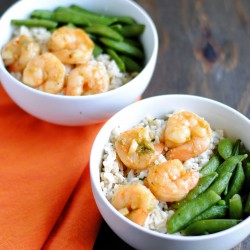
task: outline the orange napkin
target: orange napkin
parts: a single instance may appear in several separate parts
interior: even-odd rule
[[[92,143],[99,130],[103,124],[92,125],[81,127],[67,127],[54,125],[34,118],[19,108],[7,95],[0,84],[0,249],[8,250],[53,249],[92,249],[101,223],[101,216],[95,204],[90,185],[89,170],[89,156]]]

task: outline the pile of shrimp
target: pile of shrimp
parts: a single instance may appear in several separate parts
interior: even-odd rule
[[[110,81],[110,77],[104,65],[99,63],[94,63],[91,60],[94,47],[94,43],[83,29],[64,26],[55,30],[51,35],[47,44],[47,50],[42,49],[38,42],[30,36],[23,34],[16,36],[7,43],[3,48],[1,53],[4,64],[10,73],[21,75],[21,81],[25,84],[33,88],[52,94],[62,94],[74,96],[88,95],[102,93],[109,90]],[[71,68],[68,75],[66,68]]]
[[[134,222],[143,226],[146,222],[152,212],[159,204],[167,210],[168,204],[182,200],[197,184],[199,180],[199,171],[185,168],[185,163],[189,160],[199,156],[203,153],[209,150],[212,156],[213,151],[210,149],[215,147],[212,137],[213,132],[208,122],[192,112],[188,111],[178,111],[170,115],[165,122],[161,124],[161,132],[154,139],[150,130],[145,124],[141,123],[131,129],[121,132],[114,140],[110,142],[114,151],[111,157],[116,160],[117,183],[112,184],[113,191],[110,196],[106,192],[106,196],[114,207],[123,215]],[[113,170],[109,168],[109,158],[110,152],[106,152],[104,158],[101,176],[101,185],[108,181],[107,175],[111,174]],[[137,177],[135,182],[126,182],[125,180],[131,172]]]

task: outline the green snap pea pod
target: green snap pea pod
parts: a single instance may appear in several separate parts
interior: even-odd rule
[[[218,205],[214,205],[206,210],[202,213],[193,219],[191,223],[195,222],[196,221],[207,219],[214,219],[225,218],[227,214],[228,208],[228,206],[224,205],[225,206]]]
[[[198,196],[194,199],[189,201],[189,202],[182,206],[178,209],[175,212],[170,218],[167,223],[167,232],[171,234],[178,232],[186,227],[190,222],[190,221],[210,207],[218,202],[218,201],[222,198],[213,191],[206,191]]]
[[[232,155],[239,155],[240,151],[241,140],[239,139],[238,138],[234,144],[233,148]]]
[[[225,206],[226,205],[226,201],[224,200],[219,200],[217,204],[221,206]]]
[[[124,40],[123,36],[111,28],[105,25],[97,24],[93,25],[92,25],[85,28],[84,30],[88,33],[99,35],[101,36],[110,38],[117,41],[122,41]]]
[[[233,172],[237,164],[242,161],[246,158],[247,158],[248,155],[246,154],[242,155],[239,155],[231,156],[228,158],[218,167],[217,172],[220,174],[227,171],[228,172]]]
[[[243,186],[245,178],[244,170],[243,169],[241,161],[237,166],[235,174],[232,180],[233,181],[230,181],[228,192],[224,199],[227,203],[231,197],[236,194],[239,194]]]
[[[33,10],[31,13],[31,17],[33,18],[42,19],[46,19],[50,20],[52,16],[52,11],[45,9],[39,9],[37,10]]]
[[[121,29],[122,29],[122,25],[118,23],[116,23],[110,26],[113,30],[114,30],[120,33]]]
[[[228,138],[223,138],[225,139],[220,140],[218,146],[218,152],[223,159],[226,159],[232,155],[233,147],[233,143],[232,139]]]
[[[76,11],[77,11],[87,14],[99,17],[99,16],[103,16],[103,15],[86,9],[77,5],[73,4],[69,7],[72,9]],[[117,22],[125,23],[127,24],[131,24],[135,23],[135,20],[132,18],[128,16],[112,16],[104,15],[106,16],[114,18],[116,18]]]
[[[128,16],[114,16],[117,18],[117,22],[125,24],[135,24],[136,22],[134,19]]]
[[[202,177],[216,171],[217,167],[218,168],[220,164],[220,159],[218,155],[216,154],[212,156],[208,163],[203,166],[199,173],[200,173],[200,177]]]
[[[245,192],[246,190],[247,194],[250,190],[250,163],[246,163],[244,167],[245,179],[244,185],[243,188]]]
[[[85,25],[98,24],[109,25],[117,21],[117,19],[113,17],[101,16],[95,16],[90,14],[84,13],[82,13],[66,7],[58,7],[52,14],[51,19],[59,22],[66,23],[72,23],[78,25]]]
[[[229,186],[230,180],[225,188],[225,189],[223,193],[224,196],[228,194],[228,192]]]
[[[230,200],[229,198],[229,218],[232,219],[242,219],[243,215],[243,206],[241,196],[239,194],[235,194]]]
[[[98,57],[101,53],[102,55],[103,50],[99,45],[95,44],[94,47],[93,54],[95,58]]]
[[[250,151],[246,148],[244,144],[242,144],[240,148],[240,153],[238,154],[246,154],[249,156],[243,160],[243,167],[246,163],[250,162]]]
[[[142,48],[142,44],[139,40],[135,39],[125,38],[124,41],[125,42],[133,46],[137,47]]]
[[[222,174],[217,177],[216,179],[211,185],[208,189],[208,190],[212,190],[218,194],[219,195],[223,194],[222,193],[225,189],[229,182],[232,175],[232,173],[228,172],[226,172]]]
[[[236,225],[242,221],[243,220],[229,219],[209,219],[207,220],[203,220],[197,221],[191,224],[186,228],[182,231],[182,234],[186,236],[195,235],[203,235],[210,234],[222,231],[232,227]]]
[[[11,23],[18,26],[23,25],[29,27],[42,27],[50,29],[56,28],[58,24],[57,22],[49,20],[35,19],[24,19],[20,20],[14,19],[10,21],[12,22]]]
[[[115,60],[116,63],[119,68],[123,73],[126,72],[126,68],[124,63],[122,59],[120,57],[114,50],[110,49],[106,49],[106,50],[113,60]]]
[[[201,178],[200,179],[198,183],[194,189],[189,192],[187,196],[183,199],[181,201],[177,202],[171,204],[170,207],[176,209],[180,207],[190,200],[195,198],[200,194],[205,191],[218,176],[218,173],[214,172],[210,174]]]
[[[125,25],[120,27],[118,31],[123,35],[121,36],[128,37],[137,37],[141,35],[145,29],[145,25],[141,24],[134,24],[130,25]]]
[[[72,23],[68,23],[67,26],[71,28],[76,28],[78,26],[76,26]]]
[[[250,191],[247,196],[247,198],[244,205],[244,209],[243,210],[245,214],[250,215]]]
[[[125,65],[127,72],[140,72],[142,70],[142,66],[134,60],[131,58],[127,56],[123,55],[120,56],[120,57]]]
[[[103,44],[110,48],[115,50],[115,51],[123,53],[128,55],[133,56],[137,58],[142,59],[144,58],[144,54],[142,50],[129,44],[124,42],[120,42],[107,38],[102,37],[100,40]]]

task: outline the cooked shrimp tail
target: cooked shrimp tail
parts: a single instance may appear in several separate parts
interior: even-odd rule
[[[100,63],[96,63],[96,64],[89,62],[83,64],[78,66],[71,71],[67,79],[66,94],[67,95],[77,96],[102,93],[107,91],[109,87],[109,76],[105,67],[105,66]]]
[[[14,38],[7,43],[3,48],[2,52],[2,56],[5,66],[7,66],[9,71],[12,72],[22,72],[26,66],[29,61],[34,57],[40,53],[40,47],[36,42],[35,43],[31,37],[25,35],[21,35],[19,36]]]
[[[120,159],[128,168],[141,170],[146,168],[156,161],[159,156],[162,152],[164,147],[161,143],[155,143],[151,142],[151,139],[149,135],[149,131],[146,128],[139,127],[132,129],[128,130],[120,134],[115,143],[115,149]]]
[[[179,112],[172,115],[168,120],[165,131],[165,144],[169,150],[166,155],[168,159],[178,159],[182,161],[185,161],[196,156],[197,156],[207,150],[210,144],[211,136],[211,129],[209,123],[200,117],[191,112]]]
[[[149,212],[153,210],[157,203],[156,199],[149,189],[145,186],[139,183],[135,183],[137,184],[124,185],[120,186],[116,191],[111,202],[112,205],[121,213],[129,219],[136,223],[140,225],[144,225],[146,219],[149,213]]]
[[[158,199],[162,201],[169,202],[179,201],[185,197],[189,192],[191,190],[198,184],[199,178],[199,172],[187,172],[179,159],[173,159],[175,160],[170,160],[160,164],[152,166],[149,170],[148,175],[146,179],[146,184],[154,195]]]
[[[62,27],[55,30],[50,38],[48,46],[50,51],[55,55],[65,64],[81,64],[86,62],[90,60],[94,47],[94,43],[89,37],[87,33],[82,29],[78,28],[74,28],[67,26]]]
[[[37,56],[30,60],[25,69],[23,73],[23,82],[29,86],[43,91],[49,93],[54,93],[52,94],[58,93],[62,90],[64,86],[65,76],[65,71],[66,73],[65,67],[57,57],[50,53],[44,53],[44,54]]]

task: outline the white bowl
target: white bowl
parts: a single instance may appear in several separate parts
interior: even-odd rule
[[[54,9],[59,6],[67,6],[74,4],[84,7],[90,10],[105,14],[114,15],[124,15],[133,17],[138,22],[146,25],[146,29],[141,37],[142,44],[143,44],[146,57],[146,62],[144,68],[133,80],[119,88],[105,93],[88,96],[83,96],[77,97],[48,94],[29,87],[15,79],[6,69],[0,57],[0,79],[5,90],[15,103],[27,112],[36,117],[49,122],[62,125],[83,125],[95,123],[103,121],[110,117],[118,111],[128,105],[132,103],[143,94],[149,83],[155,67],[158,49],[158,35],[154,24],[149,15],[135,2],[128,0],[87,0],[83,1],[77,0],[45,0],[41,1],[27,0],[23,0],[17,2],[4,13],[0,21],[0,29],[2,30],[0,38],[0,49],[10,40],[13,30],[10,23],[11,19],[18,19],[27,18],[33,9]]]
[[[140,122],[145,116],[157,117],[161,117],[176,110],[181,109],[192,111],[206,119],[211,124],[212,128],[220,128],[224,130],[227,136],[236,139],[240,138],[247,148],[250,149],[250,121],[244,116],[237,111],[221,103],[208,99],[200,97],[188,95],[163,95],[144,99],[125,108],[112,117],[101,129],[95,140],[91,151],[90,162],[90,170],[92,189],[96,203],[104,219],[110,227],[120,238],[133,247],[137,249],[144,249],[171,250],[175,249],[182,250],[229,250],[245,239],[250,233],[250,216],[237,225],[229,229],[213,234],[202,236],[183,236],[158,233],[139,226],[120,214],[109,202],[105,197],[101,189],[100,182],[100,168],[102,164],[103,149],[106,142],[108,142],[112,129],[119,126],[123,129],[128,129]]]

